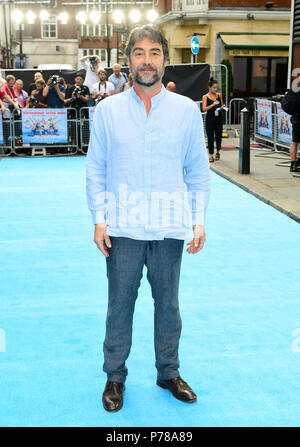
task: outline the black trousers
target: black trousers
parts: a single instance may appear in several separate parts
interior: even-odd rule
[[[207,119],[206,122],[206,131],[208,143],[209,154],[214,154],[214,138],[216,141],[216,147],[218,152],[221,148],[222,134],[223,129],[222,120],[220,119]]]

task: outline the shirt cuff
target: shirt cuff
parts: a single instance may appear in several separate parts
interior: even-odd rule
[[[105,211],[101,210],[97,210],[99,211],[91,211],[92,219],[94,224],[102,223],[106,223]]]
[[[200,215],[198,214],[194,215],[192,215],[192,225],[203,225],[204,227],[205,223],[205,214]]]

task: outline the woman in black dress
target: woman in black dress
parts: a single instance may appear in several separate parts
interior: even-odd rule
[[[221,93],[217,93],[218,86],[218,82],[214,79],[210,78],[208,85],[209,90],[207,94],[203,96],[202,101],[202,108],[205,113],[206,111],[206,131],[208,143],[209,155],[210,153],[209,161],[212,162],[214,161],[214,137],[216,140],[216,144],[217,152],[216,150],[215,160],[220,160],[220,154],[222,135],[223,130],[222,115],[222,111],[217,109],[224,107],[223,101]]]

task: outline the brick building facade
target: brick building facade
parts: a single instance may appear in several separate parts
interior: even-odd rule
[[[209,0],[209,8],[216,8],[214,7],[221,8],[219,7],[228,8],[256,8],[254,9],[260,8],[265,9],[268,2],[268,0]],[[274,8],[290,8],[291,4],[291,0],[274,0],[272,3],[274,4]]]
[[[22,51],[26,58],[26,68],[36,68],[40,63],[49,64],[53,63],[60,64],[70,64],[76,69],[79,65],[79,58],[86,55],[97,54],[100,58],[102,67],[106,67],[109,60],[110,66],[117,61],[117,47],[119,51],[119,63],[124,63],[125,59],[122,55],[122,49],[128,33],[133,25],[128,16],[130,5],[118,5],[117,8],[113,5],[113,0],[107,5],[102,0],[51,0],[50,6],[30,3],[29,7],[22,1],[14,0],[15,7],[25,13],[29,9],[35,13],[36,17],[34,24],[28,24],[25,17],[22,29]],[[6,24],[12,28],[12,37],[10,45],[12,57],[16,56],[20,51],[20,36],[19,27],[14,25],[14,16],[12,12],[11,21]],[[126,20],[120,25],[114,24],[112,13],[118,8],[123,10]],[[145,23],[146,13],[150,8],[149,0],[143,5],[137,5],[142,14],[142,22]],[[86,23],[81,25],[76,19],[78,11],[85,11],[88,16]],[[40,13],[41,9],[47,9],[50,17],[46,20],[40,20]],[[59,15],[65,11],[68,15],[68,20],[66,24],[60,22]],[[93,23],[90,16],[95,9],[99,16],[99,22]],[[2,58],[2,66],[5,67],[5,58]],[[9,22],[10,13],[5,19]],[[12,3],[11,12],[14,8]]]
[[[275,0],[271,2],[264,0],[171,0],[171,9],[162,15],[158,21],[158,25],[168,40],[170,51],[170,60],[171,64],[184,63],[191,63],[193,59],[190,46],[192,36],[197,32],[200,46],[196,61],[209,63],[217,72],[220,64],[225,63],[233,71],[233,89],[232,93],[236,96],[244,96],[253,95],[268,96],[285,91],[287,84],[287,79],[290,33],[291,0]]]

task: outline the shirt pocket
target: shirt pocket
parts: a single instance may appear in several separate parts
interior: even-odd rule
[[[173,160],[180,159],[182,153],[182,149],[184,144],[184,131],[177,129],[169,129],[166,131],[161,131],[158,144],[158,155],[163,159]]]

